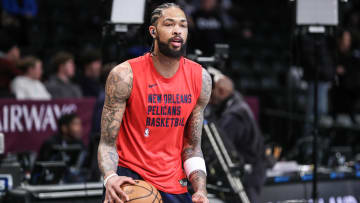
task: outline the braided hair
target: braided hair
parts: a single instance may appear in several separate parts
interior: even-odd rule
[[[176,8],[180,8],[180,9],[182,8],[178,5],[174,3],[164,3],[155,8],[151,14],[151,19],[150,24],[152,25],[156,25],[157,21],[162,15],[162,11],[169,8],[175,7]]]

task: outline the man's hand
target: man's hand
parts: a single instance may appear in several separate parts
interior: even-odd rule
[[[192,195],[192,199],[193,203],[209,203],[209,201],[207,197],[206,192],[203,192],[199,191],[197,192]]]
[[[114,176],[109,179],[106,184],[106,190],[105,199],[104,203],[122,203],[129,200],[129,198],[126,194],[121,188],[120,186],[125,183],[136,184],[132,178],[123,176]]]

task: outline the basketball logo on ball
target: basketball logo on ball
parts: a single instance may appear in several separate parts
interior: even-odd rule
[[[128,195],[129,199],[128,203],[161,203],[163,202],[161,196],[159,192],[154,186],[147,182],[142,180],[135,180],[136,185],[129,184],[125,184],[121,185],[121,189]]]

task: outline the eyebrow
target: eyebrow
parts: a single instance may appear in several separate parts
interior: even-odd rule
[[[166,18],[164,21],[164,22],[167,21],[175,22],[175,20],[171,18]],[[187,22],[187,20],[185,19],[181,19],[180,22]]]

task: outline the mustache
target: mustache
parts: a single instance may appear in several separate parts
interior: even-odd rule
[[[177,41],[181,43],[182,44],[184,44],[184,39],[182,37],[176,36],[177,37],[173,37],[168,40],[169,43],[173,41]]]

